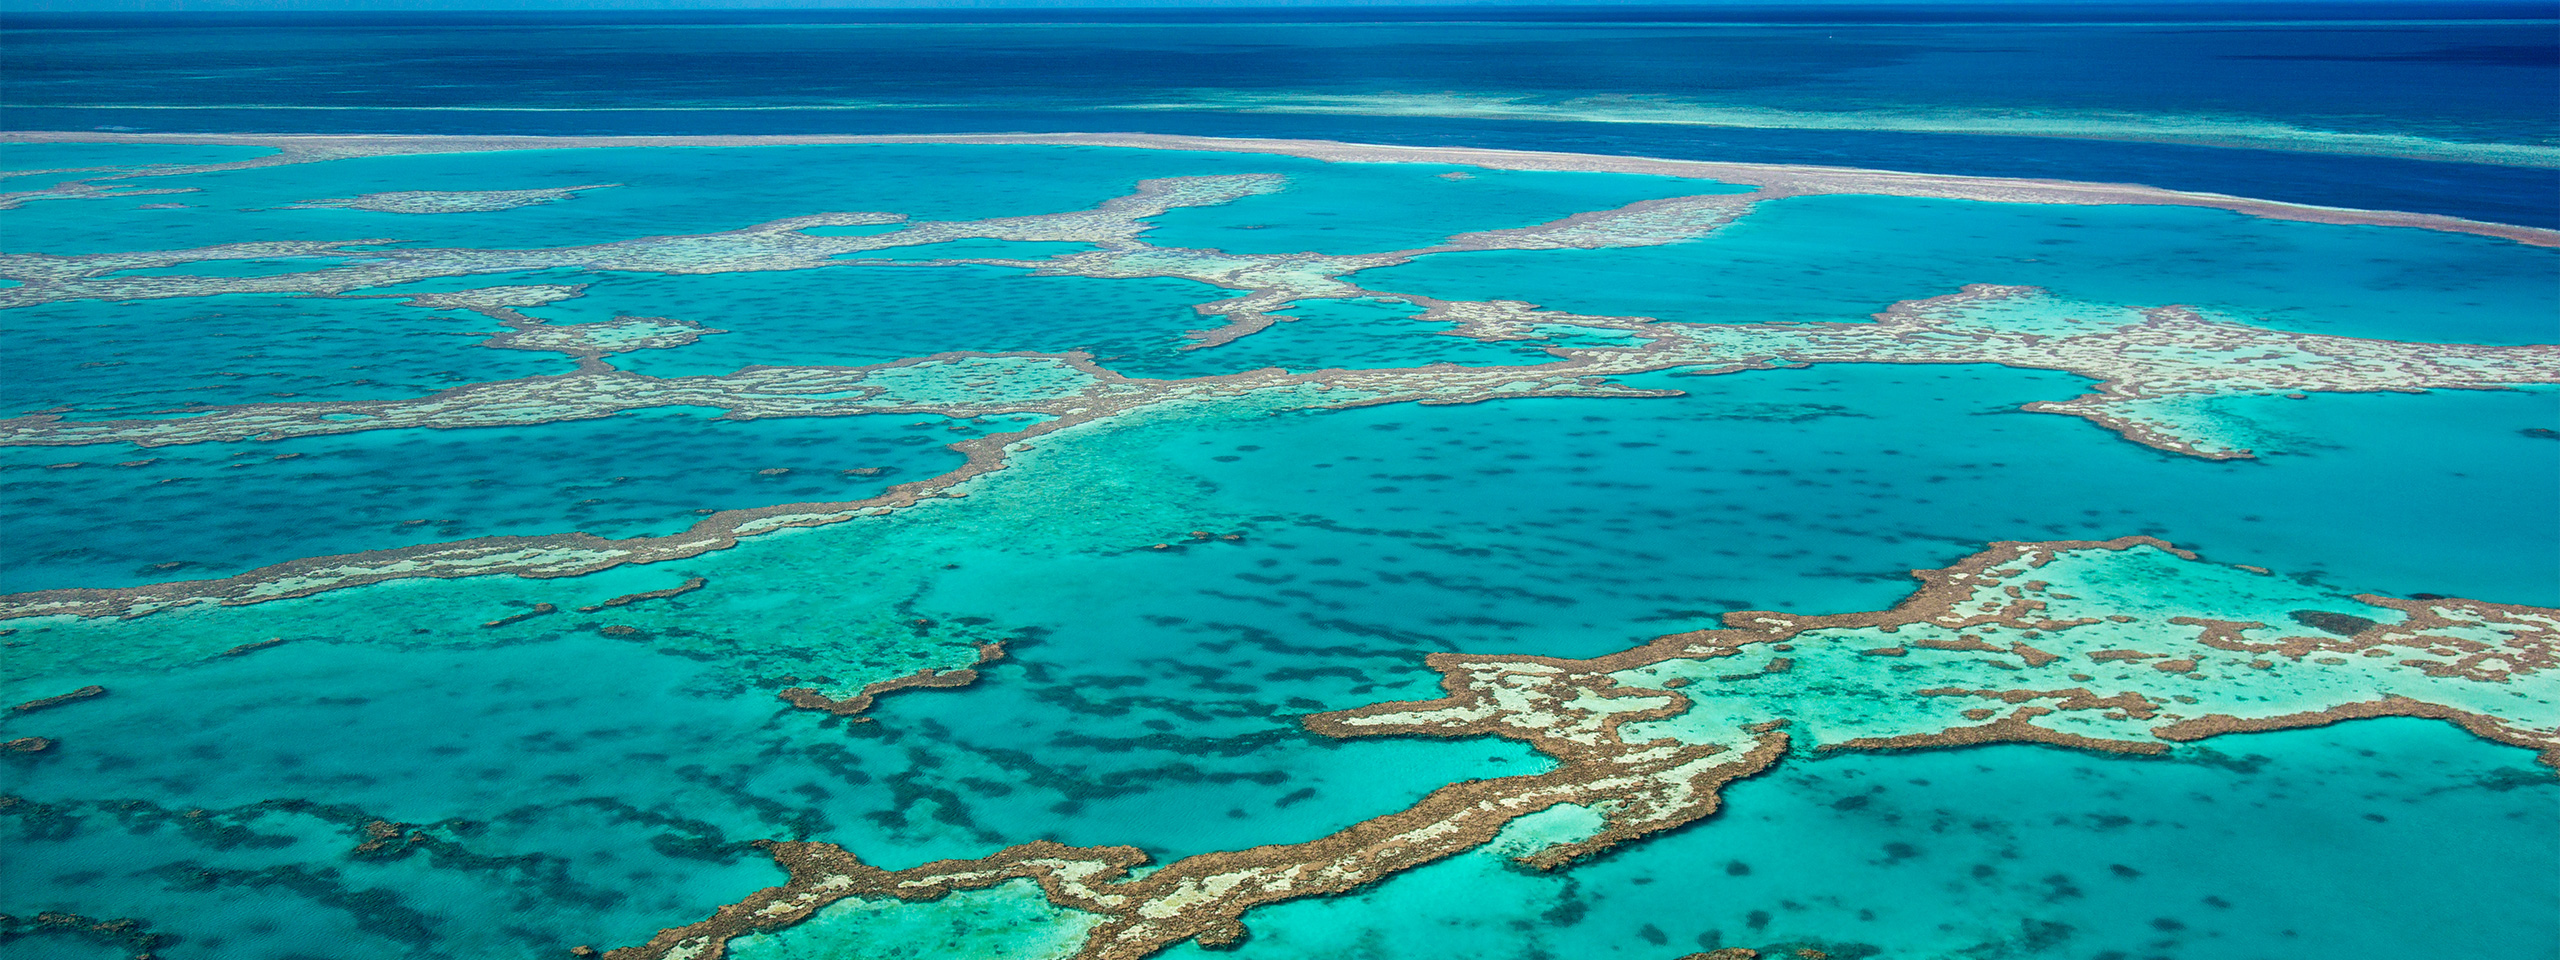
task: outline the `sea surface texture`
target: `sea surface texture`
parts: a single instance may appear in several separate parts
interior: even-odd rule
[[[2099,8],[2069,24],[1889,11],[1833,20],[1528,17],[1509,23],[1169,16],[1081,24],[777,17],[12,19],[0,176],[0,958],[790,960],[912,958],[2246,960],[2560,956],[2560,121],[2550,113],[2555,23],[2537,7],[2373,5],[2311,21],[2297,8]]]

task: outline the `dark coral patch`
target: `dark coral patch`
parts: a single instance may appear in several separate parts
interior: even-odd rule
[[[2351,615],[2315,610],[2297,610],[2290,613],[2291,618],[2300,624],[2340,636],[2351,637],[2377,625],[2376,621]]]

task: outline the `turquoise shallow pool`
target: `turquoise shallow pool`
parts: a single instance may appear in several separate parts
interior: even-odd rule
[[[1497,833],[1457,843],[1453,818],[1387,846],[1442,849],[1355,887],[1240,906],[1242,957],[1668,957],[1728,947],[1847,956],[2257,958],[2373,951],[2520,956],[2559,935],[2550,843],[2553,674],[2520,653],[2433,710],[2308,728],[2298,713],[2426,694],[2457,646],[2525,643],[2560,598],[2560,368],[2524,345],[2560,341],[2553,248],[2446,231],[2276,221],[2217,210],[1826,195],[1494,236],[1647,200],[1745,191],[1714,180],[1105,147],[907,145],[568,149],[362,157],[140,179],[199,193],[32,201],[8,214],[12,376],[0,390],[0,615],[0,742],[0,913],[144,923],[85,931],[0,925],[0,955],[535,957],[638,946],[788,879],[765,840],[828,843],[888,871],[1056,844],[1133,847],[1152,862],[1118,890],[1433,814],[1434,792],[1570,774],[1590,757],[1538,739],[1578,714],[1658,697],[1795,725],[1768,768],[1721,787],[1722,809],[1549,871],[1512,860],[1580,837],[1697,774],[1643,774],[1597,802],[1523,801]],[[1985,593],[1967,675],[1989,704],[2062,703],[1967,741],[1837,751],[1825,722],[1883,715],[1892,698],[1814,678],[1815,633],[1732,654],[1728,686],[1598,687],[1550,704],[1519,693],[1467,736],[1329,735],[1308,717],[1458,690],[1466,657],[1533,656],[1553,672],[1752,610],[1856,619],[2011,540],[2057,544],[2056,586],[2003,572],[2016,600],[2076,589],[2120,602],[2122,621],[2043,623]],[[1135,914],[1014,880],[933,900],[858,895],[728,941],[732,957],[1072,956]],[[1858,355],[1789,363],[1789,340],[1977,283],[2043,286],[2072,320],[1986,309]],[[2104,745],[2054,736],[2084,708],[2173,723],[2236,710],[2285,730]],[[378,193],[556,190],[592,189],[501,209],[422,214],[294,205]],[[254,151],[11,144],[9,165],[214,163]],[[2192,419],[2116,420],[2022,410],[2102,389],[2192,402]],[[973,225],[904,245],[885,221],[739,235],[764,222],[861,210]],[[2227,321],[2136,340],[2105,311],[2172,303]],[[2052,665],[2010,650],[2121,624],[2133,647]],[[2205,427],[2255,453],[2216,460],[2145,436]],[[2331,677],[2342,683],[2225,699],[2217,677]],[[2394,905],[2443,899],[2451,875],[2480,921],[2454,925]],[[2226,377],[2276,346],[2309,388]],[[2473,617],[2451,597],[2505,604],[2515,619],[2432,627],[2408,608]],[[1354,260],[1476,232],[1497,249]],[[2011,364],[1913,350],[1964,342],[2010,345]],[[289,256],[195,248],[287,239],[326,247]],[[1270,325],[1203,346],[1250,299]],[[1758,325],[1728,340],[1682,340],[1701,323]],[[2201,554],[2087,544],[2140,534]],[[1180,201],[1126,215],[1144,180]],[[1145,948],[1192,957],[1204,926]],[[1169,915],[1247,885],[1232,871]]]

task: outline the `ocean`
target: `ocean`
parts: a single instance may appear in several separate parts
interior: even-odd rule
[[[0,401],[0,868],[0,957],[1165,957],[2262,958],[2364,954],[2548,957],[2560,939],[2560,662],[2560,110],[2560,13],[2549,5],[2450,2],[901,12],[49,14],[0,17]]]

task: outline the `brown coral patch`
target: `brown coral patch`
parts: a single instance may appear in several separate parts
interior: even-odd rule
[[[1955,640],[1925,639],[1908,642],[1908,647],[1935,650],[2001,653],[2008,652],[2005,648],[1995,646],[1974,635],[1965,635]]]
[[[593,613],[608,608],[619,607],[645,601],[671,598],[702,589],[707,585],[707,579],[697,576],[688,578],[684,583],[676,587],[612,597],[596,605],[577,608],[583,613]]]
[[[228,649],[216,656],[222,657],[236,657],[275,647],[288,642],[286,638],[279,637],[261,641],[241,644]]]
[[[2094,662],[2135,661],[2165,657],[2168,654],[2152,653],[2127,649],[2093,651],[2087,655]]]
[[[880,696],[909,689],[952,688],[965,687],[977,681],[979,675],[975,668],[1002,659],[1004,652],[1001,643],[985,643],[977,646],[979,659],[970,667],[948,670],[925,668],[911,674],[868,684],[853,696],[841,699],[831,698],[814,688],[798,687],[778,691],[777,696],[796,707],[849,717],[857,716],[868,711]]]
[[[1227,946],[1243,938],[1242,914],[1259,905],[1346,892],[1490,841],[1510,821],[1559,803],[1613,793],[1615,764],[1586,762],[1531,776],[1465,782],[1441,788],[1406,810],[1374,818],[1313,841],[1202,854],[1178,860],[1140,879],[1125,879],[1148,858],[1132,847],[1070,847],[1045,840],[1023,844],[977,860],[936,862],[896,872],[872,867],[841,847],[823,843],[780,842],[767,845],[791,880],[720,908],[705,921],[664,931],[644,944],[609,951],[608,960],[720,960],[733,937],[797,924],[828,904],[852,897],[935,900],[955,891],[982,889],[1013,880],[1032,879],[1053,903],[1103,915],[1077,955],[1088,960],[1136,960],[1188,939],[1209,947]],[[1702,770],[1680,765],[1688,798],[1675,822],[1614,822],[1599,837],[1542,851],[1525,862],[1547,869],[1610,845],[1713,813],[1722,785],[1772,767],[1787,747],[1784,733],[1767,733],[1746,753]]]
[[[527,611],[486,622],[481,626],[491,628],[507,626],[541,616],[557,612],[559,608],[552,603],[539,603]]]
[[[11,708],[13,713],[26,713],[65,705],[105,695],[108,691],[101,685],[88,685],[67,693],[20,703]]]
[[[2028,645],[2022,642],[2012,642],[2010,651],[2021,658],[2029,667],[2041,667],[2063,659],[2059,656]]]
[[[59,911],[43,911],[29,918],[0,913],[0,944],[27,934],[66,935],[119,948],[137,960],[152,960],[159,945],[168,938],[163,935],[149,932],[145,923],[131,918],[101,919]]]

